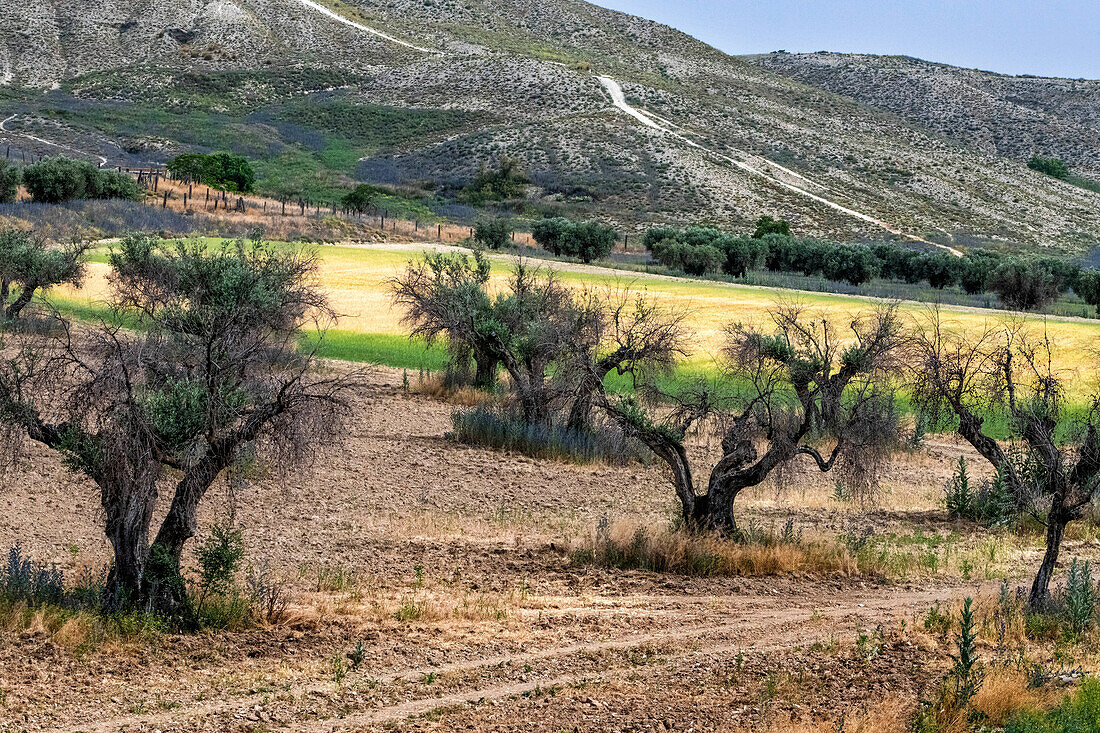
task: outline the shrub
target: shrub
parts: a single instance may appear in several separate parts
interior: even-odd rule
[[[475,224],[473,237],[476,242],[492,250],[498,250],[510,246],[511,227],[509,222],[503,219],[482,219]]]
[[[10,203],[16,201],[19,185],[22,179],[22,174],[19,168],[6,160],[0,160],[0,203]]]
[[[54,204],[81,199],[115,199],[138,200],[141,195],[141,187],[126,174],[100,170],[88,162],[61,157],[46,159],[26,167],[22,175],[24,184],[35,201]]]
[[[1070,178],[1070,172],[1068,166],[1060,159],[1053,157],[1049,158],[1035,155],[1028,161],[1027,166],[1031,169],[1044,174],[1063,180]]]
[[[498,161],[495,169],[490,169],[483,164],[476,175],[463,190],[460,196],[462,200],[475,205],[491,201],[513,199],[523,196],[528,179],[521,163],[518,159],[502,156]]]
[[[1062,279],[1035,259],[1013,257],[1002,262],[990,276],[989,286],[1007,307],[1016,310],[1034,310],[1047,305],[1056,299],[1062,289],[1063,283]]]
[[[1073,558],[1067,577],[1063,603],[1065,616],[1073,635],[1078,636],[1093,625],[1096,609],[1096,590],[1091,579],[1091,563],[1087,561],[1081,563],[1077,558]]]
[[[451,417],[453,431],[448,437],[463,443],[516,452],[535,458],[545,458],[584,463],[600,462],[625,463],[642,457],[641,448],[627,440],[615,426],[598,424],[583,430],[572,429],[558,424],[542,425],[526,423],[522,415],[507,408],[477,406],[471,409],[454,411]]]
[[[1005,733],[1100,733],[1100,679],[1088,677],[1073,694],[1066,697],[1057,707],[1049,711],[1025,711],[1010,719],[1005,728]]]
[[[361,184],[345,194],[341,199],[341,202],[344,207],[352,212],[363,213],[376,205],[381,196],[385,195],[386,191],[378,187],[367,184]]]
[[[966,465],[965,457],[960,456],[957,468],[952,478],[945,487],[944,503],[948,514],[952,519],[970,518],[972,514],[972,497]]]

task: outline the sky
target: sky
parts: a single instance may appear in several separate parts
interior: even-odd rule
[[[1100,79],[1100,0],[680,0],[593,0],[596,4],[666,23],[733,55],[786,50],[792,52],[832,51],[906,55],[954,65],[1004,73]]]

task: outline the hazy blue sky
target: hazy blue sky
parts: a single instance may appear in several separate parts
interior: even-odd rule
[[[1100,79],[1100,0],[741,0],[594,0],[597,4],[650,18],[676,27],[731,54],[755,53],[784,49],[795,53],[821,50],[909,55],[940,62],[1013,74],[1032,74]]]

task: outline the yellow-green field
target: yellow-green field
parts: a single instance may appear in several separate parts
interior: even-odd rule
[[[441,367],[446,357],[441,348],[430,349],[408,337],[400,321],[401,313],[391,305],[388,282],[402,271],[410,259],[420,255],[417,245],[393,245],[373,247],[349,246],[322,246],[319,251],[321,262],[320,277],[341,320],[328,335],[321,351],[327,357],[383,364],[400,368],[433,370]],[[645,292],[659,302],[686,313],[692,333],[690,344],[691,354],[682,368],[685,373],[707,372],[722,344],[724,328],[734,322],[758,323],[765,319],[770,308],[779,301],[798,301],[818,311],[845,318],[875,305],[870,299],[843,295],[824,294],[616,271],[602,268],[550,263],[559,269],[562,281],[581,287],[587,285],[618,287]],[[1055,363],[1070,386],[1069,399],[1083,405],[1096,384],[1100,322],[1050,317],[1029,319],[1028,328],[1047,332],[1056,346]],[[79,312],[92,312],[106,294],[106,258],[97,256],[90,265],[89,276],[80,290],[62,289],[53,294],[54,300]],[[945,306],[940,313],[949,327],[977,331],[1009,320],[1003,312]],[[513,261],[507,256],[492,256],[493,278],[497,285],[506,277]],[[905,303],[902,310],[915,323],[929,314],[928,304]]]

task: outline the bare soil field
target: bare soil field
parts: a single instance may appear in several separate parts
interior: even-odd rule
[[[318,451],[312,464],[288,474],[251,476],[232,500],[247,545],[247,562],[278,577],[293,595],[288,620],[268,628],[235,633],[165,634],[140,642],[90,644],[39,629],[0,633],[0,731],[70,731],[637,730],[788,730],[802,722],[828,726],[847,716],[905,716],[950,663],[941,644],[920,629],[919,619],[931,605],[997,589],[1001,576],[1021,583],[1037,563],[1040,538],[1014,538],[948,522],[936,499],[963,448],[954,442],[931,440],[890,468],[880,509],[832,500],[833,478],[808,471],[794,475],[782,492],[770,485],[742,497],[741,521],[776,527],[791,519],[808,535],[831,537],[868,526],[879,536],[942,538],[936,561],[896,576],[822,576],[800,571],[771,577],[703,578],[605,568],[576,561],[569,550],[603,519],[667,526],[676,502],[659,465],[572,465],[470,448],[446,439],[452,406],[404,391],[400,371],[377,369],[367,373],[344,438]],[[20,465],[6,473],[0,493],[0,546],[20,542],[29,557],[56,562],[69,576],[104,565],[110,553],[97,523],[97,492],[63,468],[56,456],[29,444]],[[203,526],[228,511],[229,491],[218,489],[204,507]],[[1095,541],[1075,536],[1064,555],[1087,554]]]

